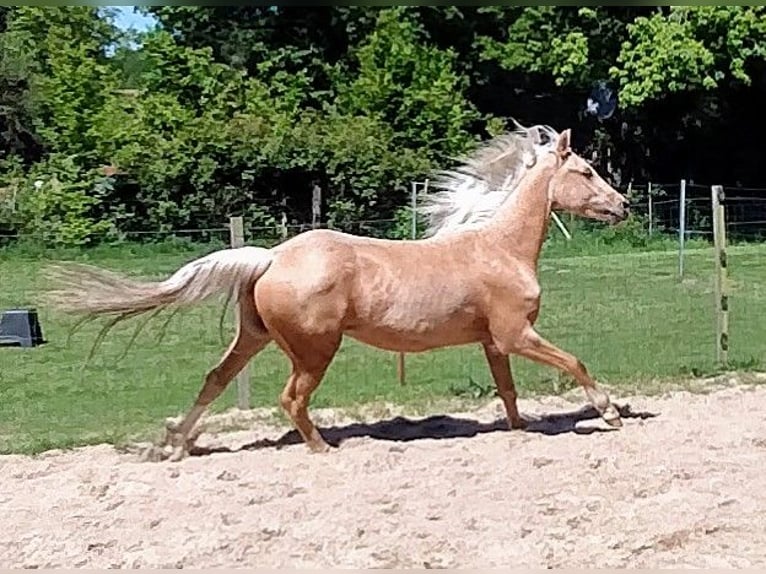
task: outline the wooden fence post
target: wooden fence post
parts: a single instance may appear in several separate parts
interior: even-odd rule
[[[648,233],[650,237],[653,232],[653,199],[652,195],[653,195],[652,183],[650,181],[648,184]]]
[[[713,185],[712,192],[713,227],[715,252],[715,292],[717,328],[716,347],[716,355],[718,363],[725,367],[728,363],[729,339],[729,327],[728,312],[729,308],[727,278],[726,224],[725,213],[725,195],[723,187],[719,185]]]
[[[237,407],[242,410],[247,410],[251,408],[250,401],[250,377],[249,364],[246,364],[236,377],[237,397]],[[232,248],[244,247],[244,225],[242,216],[230,217],[229,225],[230,235],[230,244]],[[239,325],[239,305],[235,300],[235,317]]]
[[[405,360],[405,352],[399,352],[397,358],[397,375],[400,385],[404,385],[406,383]]]

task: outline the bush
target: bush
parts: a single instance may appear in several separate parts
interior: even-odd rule
[[[388,237],[392,239],[412,239],[412,210],[411,206],[403,206],[396,210],[394,216],[395,221],[392,226],[389,232]],[[422,238],[426,228],[426,222],[423,216],[418,213],[417,230],[417,234],[418,238]]]
[[[75,157],[52,154],[48,159],[35,165],[26,175],[12,174],[18,189],[17,209],[18,232],[22,235],[52,247],[69,247],[90,245],[114,232],[112,223],[96,216],[95,209],[111,190],[111,181],[94,170],[84,170],[77,164]]]

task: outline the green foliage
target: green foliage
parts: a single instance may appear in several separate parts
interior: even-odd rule
[[[588,39],[582,31],[576,30],[566,31],[563,35],[557,21],[562,13],[560,8],[552,6],[526,7],[508,28],[506,41],[498,41],[490,37],[481,37],[478,42],[483,49],[482,58],[496,60],[507,70],[523,70],[527,72],[552,74],[557,85],[581,78],[588,63]]]
[[[465,98],[464,92],[467,87],[467,79],[455,71],[456,52],[431,46],[424,40],[424,32],[404,6],[381,10],[375,28],[355,53],[359,68],[355,79],[347,87],[339,86],[340,108],[356,114],[364,113],[372,115],[393,126],[396,136],[392,143],[405,147],[422,147],[429,151],[429,158],[454,156],[464,151],[472,139],[466,128],[479,117],[474,106]]]
[[[0,157],[17,157],[24,160],[38,160],[38,141],[33,124],[33,98],[29,84],[30,72],[30,61],[19,44],[19,39],[8,33],[1,33],[0,38],[0,143]]]
[[[625,7],[622,14],[616,15],[609,7],[579,7],[534,6],[521,8],[489,7],[484,10],[496,12],[500,16],[499,21],[505,24],[504,33],[500,36],[487,34],[478,36],[476,42],[481,60],[495,61],[505,70],[517,72],[522,76],[534,76],[549,77],[556,86],[583,86],[605,75],[605,65],[618,50],[620,37],[625,24],[621,17],[629,21],[634,9]]]
[[[763,6],[716,6],[694,7],[672,7],[666,12],[657,12],[649,17],[640,17],[627,27],[628,36],[610,74],[620,81],[620,95],[625,105],[638,106],[667,92],[714,89],[726,78],[747,84],[751,82],[746,65],[754,59],[763,59],[766,53],[766,12]]]
[[[52,154],[46,161],[36,164],[26,177],[16,182],[18,186],[18,213],[21,223],[20,231],[52,246],[81,246],[91,244],[112,230],[112,222],[97,218],[95,209],[111,189],[109,180],[92,171],[83,170],[77,165],[76,157]]]
[[[715,80],[709,73],[714,60],[713,54],[707,49],[703,43],[693,37],[689,20],[669,19],[658,13],[649,18],[640,18],[633,24],[628,27],[630,41],[626,42],[617,61],[620,66],[612,68],[612,75],[620,80],[622,101],[629,105],[638,105],[667,91],[681,91],[695,85],[710,87],[715,86]]]
[[[0,160],[0,245],[9,243],[11,238],[15,237],[17,233],[19,216],[17,210],[19,180],[23,178],[23,166],[21,160],[18,156],[12,155],[8,157]]]
[[[90,116],[102,106],[105,98],[114,86],[114,76],[106,61],[104,50],[112,31],[110,25],[98,15],[97,9],[88,7],[20,7],[15,9],[6,34],[9,43],[23,52],[19,59],[25,61],[30,83],[37,131],[50,149],[70,154],[78,154],[84,158],[91,154],[98,138],[90,129]]]
[[[396,210],[394,217],[394,223],[389,232],[388,237],[392,239],[413,239],[412,223],[413,215],[411,206],[407,205]],[[416,226],[417,238],[423,237],[426,227],[426,222],[424,217],[418,213]]]
[[[356,217],[361,220],[390,215],[405,199],[412,178],[425,172],[431,165],[424,154],[407,148],[397,148],[395,131],[381,119],[362,115],[347,115],[336,112],[326,117],[324,126],[318,121],[305,125],[309,133],[321,128],[318,139],[324,152],[325,162],[323,167],[329,177],[329,184],[340,198],[350,198],[356,209]],[[306,140],[302,137],[298,142]]]
[[[454,396],[475,399],[479,399],[497,396],[497,387],[492,381],[488,381],[483,384],[477,381],[469,375],[466,384],[452,384],[449,388],[449,393]]]
[[[615,243],[624,243],[634,248],[644,248],[648,246],[652,239],[647,233],[648,223],[648,217],[643,215],[630,214],[629,217],[618,225],[604,227],[599,235],[602,241],[607,245]]]
[[[323,188],[323,221],[339,228],[354,229],[358,220],[396,220],[383,234],[404,235],[410,184],[436,168],[447,168],[479,139],[508,129],[508,118],[574,128],[575,140],[585,156],[596,151],[599,170],[606,174],[607,151],[612,175],[644,180],[651,169],[678,170],[660,159],[682,143],[690,157],[697,150],[678,137],[688,129],[708,130],[708,141],[727,149],[718,129],[738,114],[747,119],[748,107],[726,103],[731,95],[754,103],[762,96],[766,23],[763,7],[509,7],[186,7],[147,7],[165,26],[137,35],[115,29],[110,11],[93,7],[12,7],[0,12],[0,160],[8,160],[14,181],[28,182],[51,171],[58,181],[35,195],[23,184],[24,210],[0,213],[0,225],[30,233],[50,224],[60,242],[95,241],[97,237],[122,238],[135,231],[220,227],[230,215],[244,215],[252,227],[274,227],[284,208],[291,221],[309,221],[311,187]],[[618,82],[621,120],[593,125],[582,120],[580,103],[594,81],[610,75]],[[119,173],[109,186],[98,187],[99,169],[109,164]],[[760,167],[755,153],[745,160],[753,171]],[[623,229],[632,239],[619,239],[638,244],[643,239]],[[697,169],[715,165],[700,158]],[[742,169],[730,167],[738,180]]]

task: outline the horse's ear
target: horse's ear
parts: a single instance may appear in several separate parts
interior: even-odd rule
[[[559,136],[556,149],[559,156],[563,159],[567,158],[571,153],[570,139],[571,137],[571,129],[568,128],[562,132]]]

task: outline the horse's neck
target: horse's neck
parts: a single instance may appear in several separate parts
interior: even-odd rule
[[[551,206],[548,191],[549,182],[553,171],[540,164],[525,175],[511,197],[502,205],[489,224],[489,230],[493,241],[506,252],[514,254],[536,268],[542,246],[547,234],[551,213]]]

